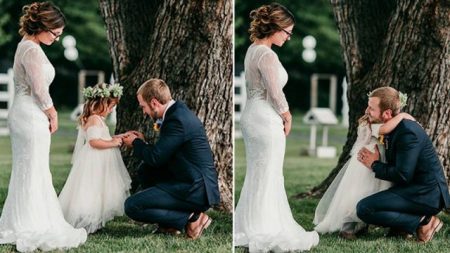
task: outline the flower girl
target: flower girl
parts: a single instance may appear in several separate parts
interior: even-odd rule
[[[348,239],[354,239],[356,234],[367,226],[356,216],[356,206],[358,201],[370,195],[388,188],[391,186],[391,182],[386,181],[375,178],[374,173],[357,160],[357,153],[361,148],[365,147],[373,152],[376,144],[380,152],[380,160],[385,161],[385,155],[383,141],[383,135],[389,133],[404,119],[415,120],[412,116],[406,113],[400,113],[389,121],[383,124],[370,124],[366,115],[360,118],[357,134],[357,139],[351,151],[351,157],[338,174],[325,193],[319,203],[316,209],[314,218],[315,230],[320,233],[329,233],[339,231],[341,236]]]
[[[121,216],[124,212],[124,202],[128,195],[131,181],[123,162],[119,148],[123,140],[118,136],[111,137],[104,118],[110,113],[122,94],[122,87],[117,84],[113,85],[99,84],[95,86],[84,89],[83,94],[86,101],[80,119],[78,135],[72,160],[73,165],[67,180],[59,196],[59,200],[66,220],[76,228],[85,228],[88,233],[93,233],[104,226],[107,221],[111,220],[116,216]]]

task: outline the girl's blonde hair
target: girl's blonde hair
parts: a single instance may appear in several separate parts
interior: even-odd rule
[[[363,116],[358,119],[358,124],[361,125],[369,124],[369,118],[367,114],[364,114]]]
[[[87,100],[84,105],[82,114],[80,115],[79,120],[80,124],[83,126],[85,125],[89,117],[93,115],[97,115],[101,114],[107,110],[110,105],[114,103],[117,104],[119,100],[119,98],[115,98],[109,97],[107,98],[96,98]]]

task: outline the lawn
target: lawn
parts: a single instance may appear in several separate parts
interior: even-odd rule
[[[314,198],[296,199],[293,196],[298,193],[306,191],[321,182],[335,166],[337,162],[337,158],[331,159],[318,159],[300,155],[305,153],[308,147],[309,141],[309,128],[302,123],[300,115],[296,114],[294,117],[293,130],[287,139],[287,143],[284,170],[285,185],[292,211],[295,219],[299,223],[307,230],[311,230],[315,227],[312,223],[314,215],[315,208],[319,200]],[[357,240],[353,241],[344,240],[338,237],[337,233],[324,235],[321,235],[319,245],[311,250],[311,252],[405,252],[450,252],[450,216],[442,213],[439,216],[445,223],[441,231],[436,235],[432,241],[426,244],[420,244],[414,241],[409,241],[401,239],[389,239],[384,237],[386,230],[378,227],[370,227],[369,234],[361,237]],[[235,143],[235,201],[237,204],[245,175],[245,153],[244,144],[242,139],[237,139]],[[346,139],[346,129],[339,126],[330,129],[329,145],[338,146],[338,156]],[[235,252],[245,252],[245,248],[238,247]],[[317,140],[321,141],[320,136]]]
[[[137,225],[125,216],[117,218],[107,223],[106,227],[99,232],[89,236],[87,242],[78,248],[66,251],[69,252],[203,252],[231,252],[232,244],[232,215],[212,210],[207,213],[212,217],[213,221],[211,225],[204,233],[200,239],[194,241],[187,239],[183,236],[169,236],[152,234],[154,227],[153,225],[143,226]],[[76,122],[70,121],[68,112],[60,114],[60,127],[56,134],[52,135],[52,140],[50,160],[53,183],[58,193],[61,190],[71,167],[70,162],[74,143],[76,139]],[[11,171],[11,153],[10,140],[8,136],[0,136],[0,205],[2,208],[7,192],[9,179]],[[16,248],[12,245],[0,245],[0,252],[14,252]]]

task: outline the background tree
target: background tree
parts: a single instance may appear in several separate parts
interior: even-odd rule
[[[350,150],[356,138],[357,120],[363,112],[367,105],[367,92],[381,86],[390,86],[408,94],[409,99],[405,111],[416,117],[431,138],[436,148],[448,179],[450,175],[450,156],[449,152],[450,142],[450,68],[450,5],[449,1],[425,0],[401,0],[397,1],[385,0],[374,1],[366,0],[331,0],[339,31],[349,85],[348,96],[350,107],[350,127],[346,144],[336,167],[324,181],[309,193],[317,196],[324,192],[348,158]]]
[[[116,132],[122,132],[132,129],[136,129],[152,135],[151,120],[142,116],[136,98],[136,89],[148,78],[161,78],[167,82],[175,99],[184,101],[194,111],[204,124],[213,151],[218,172],[222,204],[223,209],[231,211],[232,207],[232,67],[232,1],[228,0],[206,1],[208,0],[194,1],[99,0],[100,8],[106,25],[115,76],[124,87],[124,95],[118,108],[118,121]],[[125,161],[133,178],[134,178],[137,161],[130,157],[130,150],[125,150],[124,155]]]

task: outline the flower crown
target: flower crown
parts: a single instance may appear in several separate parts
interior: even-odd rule
[[[99,98],[119,98],[123,93],[123,88],[119,83],[111,84],[102,83],[92,87],[83,88],[82,93],[85,100]]]
[[[406,105],[408,98],[407,94],[400,92],[399,93],[400,107],[401,109],[406,106]]]

